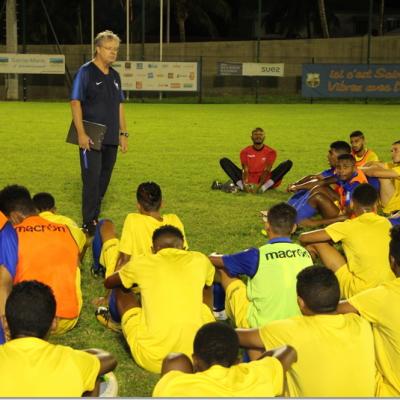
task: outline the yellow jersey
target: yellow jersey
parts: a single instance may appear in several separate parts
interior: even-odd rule
[[[391,179],[394,186],[395,190],[395,191],[393,195],[387,204],[383,207],[383,211],[388,214],[389,214],[395,211],[400,210],[400,178],[396,178]],[[385,168],[390,169],[398,173],[400,177],[400,165],[392,163],[385,163]]]
[[[363,317],[371,323],[373,330],[378,371],[382,374],[382,380],[378,383],[377,396],[382,397],[400,397],[400,314],[396,305],[400,304],[400,277],[389,282],[384,283],[378,287],[364,291],[349,299],[349,303],[353,305]]]
[[[372,331],[368,322],[356,314],[351,313],[342,315],[334,315],[322,314],[310,316],[297,316],[289,319],[271,322],[260,329],[260,335],[266,349],[273,348],[287,344],[296,349],[298,359],[287,372],[287,394],[291,397],[371,397],[375,395],[376,377],[375,357]]]
[[[151,371],[159,372],[163,358],[170,352],[181,352],[191,357],[193,352],[193,341],[198,329],[205,323],[214,320],[210,309],[203,304],[203,287],[212,285],[215,271],[207,256],[197,252],[169,248],[161,250],[156,254],[138,256],[123,266],[118,272],[124,286],[129,289],[135,282],[139,287],[141,294],[142,309],[138,329],[137,343],[129,344],[134,357],[138,364]]]
[[[80,397],[84,391],[93,391],[100,368],[100,363],[97,357],[83,351],[75,350],[70,347],[51,344],[41,339],[33,337],[25,337],[12,340],[0,346],[0,375],[1,379],[0,390],[0,397]]]
[[[69,229],[72,235],[78,246],[80,253],[83,249],[86,242],[86,236],[76,223],[71,218],[58,214],[56,214],[50,211],[45,211],[38,214],[43,218],[49,221],[54,223],[66,225]]]
[[[156,385],[153,392],[153,397],[243,397],[274,397],[282,394],[283,390],[284,376],[282,365],[276,358],[270,357],[265,357],[263,359],[251,362],[234,365],[229,368],[224,367],[220,365],[214,365],[206,371],[199,372],[192,374],[179,371],[172,371],[164,375]]]
[[[351,153],[355,159],[357,168],[364,166],[366,163],[374,161],[379,161],[379,159],[376,153],[373,151],[369,149],[366,149],[365,153],[361,156],[358,156],[353,150]]]
[[[154,231],[164,225],[171,225],[179,229],[185,237],[184,228],[182,223],[178,216],[174,214],[166,214],[162,216],[162,221],[160,221],[151,216],[138,213],[129,213],[124,222],[123,228],[119,245],[119,251],[134,257],[144,254],[152,254],[152,236]],[[188,246],[185,238],[184,245],[186,250]]]
[[[374,287],[383,282],[391,280],[395,278],[389,263],[389,245],[391,224],[387,219],[374,213],[365,213],[353,219],[335,223],[330,225],[325,228],[326,233],[331,237],[334,242],[341,241],[347,260],[348,269],[359,279],[363,282],[362,289]]]

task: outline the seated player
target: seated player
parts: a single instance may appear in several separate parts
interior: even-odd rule
[[[193,339],[198,329],[205,323],[215,320],[210,309],[203,301],[208,298],[214,275],[214,268],[206,256],[198,252],[184,250],[184,238],[182,232],[176,227],[167,225],[159,228],[153,233],[153,250],[154,254],[137,256],[105,280],[104,286],[109,289],[114,289],[117,309],[121,319],[122,330],[137,364],[150,371],[160,373],[163,358],[171,352],[181,352],[189,356],[192,354]],[[134,293],[123,291],[122,288],[130,289],[133,284],[137,284],[141,294],[141,304]]]
[[[101,220],[97,226],[93,243],[93,261],[94,259],[93,272],[104,271],[106,278],[120,268],[130,260],[140,255],[147,254],[152,254],[152,234],[158,228],[165,225],[171,225],[176,227],[184,234],[184,248],[187,249],[188,245],[185,237],[183,224],[176,214],[161,214],[162,202],[162,194],[160,186],[154,182],[143,182],[138,187],[136,192],[137,204],[136,204],[138,212],[128,214],[125,219],[120,241],[117,237],[114,225],[110,220]],[[120,319],[117,312],[115,312],[115,299],[112,292],[109,298],[109,308],[100,305],[96,312],[96,317],[100,323],[113,330],[121,330],[119,325]],[[98,302],[100,304],[104,303],[105,299],[101,297]]]
[[[386,282],[374,288],[362,292],[339,304],[337,312],[342,313],[354,312],[359,314],[372,324],[375,341],[375,348],[377,368],[383,378],[378,381],[376,397],[400,397],[400,377],[398,373],[400,369],[400,315],[396,306],[400,303],[400,225],[392,228],[391,232],[390,251],[390,258],[391,266],[396,278],[390,282]]]
[[[120,240],[118,240],[115,234],[110,242],[103,242],[100,231],[102,222],[98,224],[93,244],[94,269],[99,269],[99,264],[104,268],[106,263],[105,256],[107,259],[107,264],[106,277],[114,272],[115,267],[119,268],[134,257],[144,254],[152,254],[152,234],[158,228],[164,225],[171,225],[176,227],[184,234],[184,228],[182,223],[178,216],[174,214],[161,214],[162,200],[162,195],[160,186],[154,182],[144,182],[139,185],[136,192],[137,204],[138,212],[129,213],[125,219]],[[189,246],[184,238],[184,247]]]
[[[0,193],[0,208],[13,224],[18,238],[18,248],[15,256],[18,260],[15,268],[4,271],[5,278],[2,283],[4,289],[0,293],[3,297],[0,303],[5,301],[5,297],[11,290],[12,285],[25,280],[38,280],[50,286],[54,292],[57,302],[57,308],[56,315],[59,320],[55,334],[61,334],[71,329],[76,325],[82,305],[82,298],[80,286],[79,249],[67,225],[62,225],[51,222],[37,215],[37,211],[29,192],[24,186],[12,185],[4,188]]]
[[[297,360],[287,372],[287,385],[285,396],[300,397],[374,397],[376,385],[375,379],[376,373],[373,335],[369,323],[358,315],[350,313],[343,315],[335,313],[340,297],[339,283],[333,272],[324,267],[313,266],[305,269],[300,272],[297,279],[297,291],[299,306],[303,315],[272,322],[258,329],[238,329],[239,340],[241,347],[264,350],[287,344],[293,347],[297,353]]]
[[[316,209],[323,218],[312,220],[308,219],[301,222],[301,226],[311,226],[326,225],[335,222],[344,220],[351,216],[349,208],[351,198],[353,190],[361,183],[366,183],[367,179],[361,170],[355,168],[355,161],[353,156],[349,154],[343,154],[338,157],[334,176],[318,181],[312,190],[307,201],[309,207]],[[337,187],[334,190],[329,186],[336,183]]]
[[[164,359],[162,369],[162,377],[155,387],[153,393],[153,397],[204,397],[208,398],[221,397],[272,397],[282,395],[286,371],[296,359],[296,353],[293,348],[286,346],[264,353],[260,359],[249,363],[239,364],[239,343],[237,333],[228,325],[221,323],[216,322],[207,324],[200,328],[195,337],[194,342],[193,365],[189,358],[183,354],[172,353]]]
[[[52,290],[45,284],[35,281],[24,281],[14,286],[6,302],[6,319],[5,327],[12,339],[0,347],[0,374],[1,378],[0,397],[79,397],[84,394],[94,396],[98,394],[98,377],[113,370],[117,364],[116,359],[109,353],[96,349],[81,351],[64,346],[51,344],[46,341],[46,337],[57,322],[55,318],[56,302]]]
[[[253,130],[251,135],[252,145],[241,150],[240,157],[242,168],[237,167],[232,161],[226,158],[221,158],[220,163],[221,167],[230,178],[239,190],[252,193],[262,193],[269,189],[277,187],[285,175],[289,172],[293,165],[292,161],[288,160],[284,161],[272,170],[273,165],[276,159],[277,155],[276,151],[270,147],[264,144],[265,137],[265,133],[263,129],[258,127]],[[221,184],[214,181],[212,189],[222,189]]]
[[[55,205],[55,200],[53,196],[49,193],[41,192],[34,195],[32,199],[36,207],[39,212],[39,216],[51,222],[67,225],[71,232],[74,238],[78,245],[81,254],[80,259],[82,260],[85,254],[87,247],[87,239],[85,234],[75,221],[70,218],[63,215],[57,213],[57,209]]]
[[[4,343],[5,339],[1,321],[5,311],[5,302],[10,290],[10,286],[8,283],[11,279],[9,272],[15,270],[17,263],[18,239],[15,231],[11,224],[3,213],[0,210],[0,345]]]
[[[226,294],[226,313],[235,323],[238,328],[259,327],[270,321],[289,317],[300,314],[295,289],[297,273],[314,263],[307,250],[297,244],[293,243],[290,237],[296,229],[296,210],[286,203],[280,203],[271,207],[264,219],[269,241],[259,249],[253,248],[231,255],[216,256],[210,255],[210,261],[220,270],[221,282]],[[247,284],[237,277],[242,274],[248,277]]]
[[[317,210],[308,204],[308,200],[312,192],[311,191],[316,185],[316,183],[326,178],[334,176],[336,166],[338,157],[343,154],[351,154],[351,147],[346,141],[334,141],[330,146],[327,157],[330,168],[327,169],[316,175],[309,175],[304,177],[290,185],[289,185],[287,191],[296,193],[288,200],[288,204],[289,204],[296,208],[297,214],[296,224],[300,224],[303,220],[308,220],[312,217],[317,214]],[[336,184],[331,185],[336,188]]]
[[[395,279],[389,263],[389,234],[391,226],[390,222],[385,218],[376,214],[378,197],[376,190],[370,184],[363,184],[354,189],[351,206],[356,218],[342,222],[338,222],[319,230],[302,233],[299,238],[301,244],[305,245],[312,255],[319,257],[325,266],[335,272],[340,284],[342,297],[347,298],[366,289],[377,286],[381,283]],[[346,258],[328,242],[342,242]]]
[[[400,210],[400,141],[396,141],[392,145],[391,151],[392,163],[374,163],[371,165],[367,165],[363,167],[363,171],[368,178],[372,177],[379,178],[380,188],[380,200],[384,213],[389,214],[394,214]]]
[[[378,157],[375,152],[371,150],[366,148],[365,143],[365,139],[364,134],[360,131],[355,131],[350,134],[350,141],[352,149],[352,154],[356,161],[356,167],[362,167],[367,163],[372,162],[379,161]]]

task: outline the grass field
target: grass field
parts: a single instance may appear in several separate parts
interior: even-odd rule
[[[120,232],[125,214],[135,210],[135,189],[140,182],[152,180],[160,184],[163,190],[165,212],[177,212],[184,223],[190,248],[207,253],[212,251],[229,252],[263,244],[263,238],[260,234],[261,224],[258,211],[289,198],[285,190],[288,183],[306,174],[326,168],[326,155],[330,142],[337,140],[347,140],[351,130],[362,130],[366,135],[369,145],[383,160],[390,159],[390,143],[400,139],[398,128],[399,105],[329,104],[222,105],[170,104],[126,104],[128,128],[131,133],[129,153],[119,156],[102,210],[102,216],[113,219]],[[55,195],[59,212],[80,221],[80,199],[81,183],[77,148],[64,142],[70,119],[69,105],[65,103],[4,103],[0,104],[0,140],[3,159],[0,177],[0,188],[7,184],[17,183],[27,186],[33,194],[40,191],[49,191]],[[209,190],[213,179],[226,180],[218,162],[219,158],[226,156],[237,162],[239,150],[250,143],[250,130],[256,126],[262,126],[266,132],[266,143],[278,150],[278,161],[291,158],[295,166],[285,179],[281,188],[262,195],[228,194]],[[102,328],[95,320],[90,300],[103,293],[102,282],[90,276],[91,255],[87,254],[82,270],[82,283],[85,305],[77,328],[56,341],[79,348],[100,347],[113,352],[119,361],[116,373],[120,386],[119,396],[149,396],[158,377],[139,368],[131,358],[123,339],[117,334]]]

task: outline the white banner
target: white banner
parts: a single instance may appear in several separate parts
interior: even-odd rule
[[[148,61],[117,61],[111,66],[120,73],[122,88],[123,90],[144,91],[197,91],[198,73],[197,62],[170,62]]]
[[[57,54],[53,55],[35,54],[22,54],[0,53],[0,73],[33,74],[65,74],[65,56]]]
[[[271,76],[284,77],[284,63],[243,63],[243,70],[242,74],[245,76]]]

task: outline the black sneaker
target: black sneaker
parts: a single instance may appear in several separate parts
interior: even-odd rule
[[[82,225],[82,229],[86,235],[90,237],[94,236],[96,229],[97,221],[94,220],[89,223],[86,223]]]
[[[214,190],[221,190],[222,186],[222,183],[217,180],[215,180],[212,182],[211,189]]]
[[[97,267],[93,264],[90,269],[92,275],[96,278],[100,277],[101,278],[105,278],[105,274],[106,270],[105,269],[102,265],[98,265]]]
[[[240,188],[231,181],[227,181],[226,183],[222,184],[221,190],[224,192],[229,193],[236,193],[241,190],[240,189]]]
[[[100,306],[99,306],[95,312],[96,319],[104,326],[109,329],[113,330],[115,332],[121,332],[121,324],[114,321],[112,318],[108,307]]]

